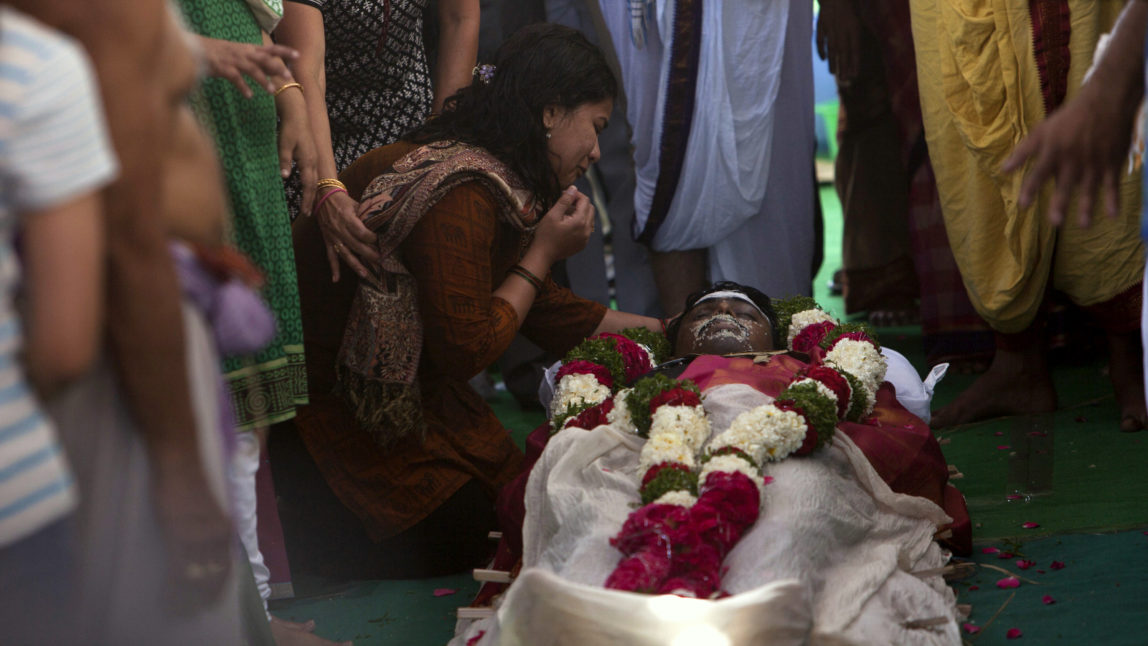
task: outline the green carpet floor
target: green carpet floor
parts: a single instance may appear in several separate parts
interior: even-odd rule
[[[1148,644],[1142,625],[1148,592],[1148,478],[1142,470],[1148,462],[1148,432],[1126,435],[1117,431],[1118,411],[1099,356],[1096,360],[1053,366],[1061,407],[1056,413],[1043,416],[999,419],[938,432],[947,458],[964,476],[954,482],[966,496],[974,526],[974,561],[981,565],[976,574],[953,584],[961,602],[973,606],[969,623],[981,630],[963,635],[971,644]],[[325,596],[274,603],[272,611],[288,620],[316,619],[319,635],[362,645],[386,644],[403,645],[444,644],[453,635],[455,607],[465,606],[478,587],[468,575],[409,581],[372,581],[344,587]],[[829,296],[826,283],[840,265],[841,211],[831,188],[822,188],[826,227],[826,257],[815,283],[815,297],[838,318],[844,316],[842,299]],[[883,343],[902,352],[924,374],[920,327],[879,329]],[[504,392],[494,407],[518,442],[543,419],[541,413],[521,411]],[[943,405],[972,382],[972,376],[950,375],[940,384],[933,403]],[[995,567],[1024,578],[1017,589],[998,589],[994,584],[1006,575]],[[987,547],[1015,554],[1011,559],[981,551]],[[1011,627],[1024,633],[1019,642],[1006,638]],[[1016,564],[1017,559],[1033,560],[1035,565],[1022,571]],[[1064,562],[1064,569],[1052,570],[1052,561]],[[1056,601],[1051,605],[1041,601],[1047,595]],[[1026,530],[1024,523],[1040,525]]]

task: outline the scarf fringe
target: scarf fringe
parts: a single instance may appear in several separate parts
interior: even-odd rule
[[[361,428],[368,433],[378,446],[385,448],[399,442],[413,438],[420,444],[425,440],[426,427],[422,412],[421,397],[417,383],[388,382],[371,379],[355,372],[341,363],[336,369],[336,382],[335,393],[347,403]]]

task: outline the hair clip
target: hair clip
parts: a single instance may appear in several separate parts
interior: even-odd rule
[[[496,70],[496,66],[489,64],[476,65],[472,70],[472,75],[477,75],[480,81],[484,84],[489,84],[493,77]]]

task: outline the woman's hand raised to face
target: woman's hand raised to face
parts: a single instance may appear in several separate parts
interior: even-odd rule
[[[574,255],[584,248],[594,228],[596,212],[590,199],[572,186],[566,190],[555,204],[540,221],[536,229],[531,251],[539,251],[550,264]]]

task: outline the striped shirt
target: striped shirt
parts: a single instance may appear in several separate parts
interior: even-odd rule
[[[76,502],[72,480],[53,429],[27,381],[21,355],[23,334],[15,300],[21,282],[20,261],[12,243],[24,214],[50,208],[102,187],[114,177],[117,168],[105,130],[91,71],[83,52],[75,43],[10,8],[0,6],[0,547],[9,545],[69,513]]]

